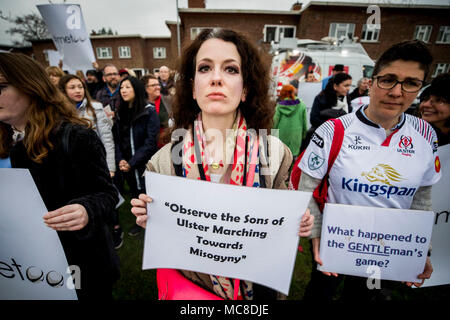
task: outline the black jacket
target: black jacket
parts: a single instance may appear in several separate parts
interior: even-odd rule
[[[50,139],[55,146],[41,164],[31,161],[27,155],[26,150],[22,142],[16,143],[10,153],[12,168],[28,168],[35,182],[48,211],[52,211],[69,204],[80,204],[86,209],[90,222],[80,231],[64,231],[58,232],[69,265],[76,265],[80,267],[81,273],[81,290],[77,290],[78,298],[101,298],[100,294],[111,289],[113,282],[119,278],[119,259],[113,247],[111,233],[107,224],[118,200],[117,193],[112,183],[106,161],[106,153],[102,143],[95,132],[78,125],[67,124],[53,131]],[[69,129],[67,146],[63,148],[62,139],[65,131]]]
[[[127,137],[123,136],[119,127],[122,125],[119,112],[116,116],[116,121],[113,128],[115,147],[116,162],[117,166],[121,160],[126,160],[130,166],[132,170],[137,170],[137,174],[139,178],[138,185],[142,187],[137,189],[144,189],[145,184],[143,174],[146,164],[157,150],[157,142],[160,125],[158,116],[154,107],[149,105],[144,110],[131,120],[131,124],[130,131],[126,132]],[[131,153],[123,151],[127,149],[132,150]]]
[[[330,109],[333,107],[332,102],[328,101],[327,97],[323,94],[318,94],[315,98],[313,104],[310,115],[310,122],[311,126],[315,127],[319,127],[322,123],[322,121],[320,115],[322,111],[326,109]],[[350,99],[347,95],[347,102],[349,113],[352,111],[352,107],[350,101]]]

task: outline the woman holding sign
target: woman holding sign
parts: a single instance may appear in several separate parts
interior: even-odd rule
[[[202,32],[185,50],[181,60],[180,77],[177,83],[175,100],[173,105],[175,126],[172,132],[172,141],[155,154],[147,165],[148,170],[169,175],[180,175],[190,179],[200,179],[218,183],[280,189],[286,189],[285,183],[292,158],[291,152],[280,140],[263,134],[271,125],[274,107],[269,98],[269,74],[256,49],[242,36],[234,31],[219,29],[210,29]],[[263,294],[261,288],[246,281],[240,281],[239,285],[231,279],[212,275],[180,270],[183,278],[218,298],[227,299],[248,299],[269,297]],[[145,228],[147,219],[146,203],[152,201],[148,195],[141,194],[138,199],[132,199],[132,210],[138,224]],[[313,223],[312,216],[308,213],[303,216],[300,228],[300,236],[308,236]],[[273,170],[271,174],[263,175],[268,162]],[[265,149],[274,152],[267,160]],[[178,152],[171,152],[174,147],[182,151],[178,159]],[[269,148],[263,142],[268,141]],[[272,292],[270,298],[276,298]]]
[[[119,278],[118,257],[113,249],[111,235],[107,223],[117,202],[117,193],[112,183],[106,161],[105,151],[101,141],[95,132],[89,128],[89,121],[80,118],[69,101],[50,80],[41,66],[29,57],[19,54],[0,52],[0,158],[9,160],[9,168],[28,168],[49,212],[43,216],[43,222],[50,228],[57,231],[69,265],[79,268],[78,278],[80,282],[75,284],[79,299],[111,299],[112,283]]]
[[[422,87],[428,74],[432,58],[430,52],[424,44],[418,41],[408,41],[394,45],[381,55],[376,64],[370,84],[370,105],[362,107],[354,113],[339,117],[344,129],[337,130],[337,125],[327,121],[316,130],[315,137],[309,145],[299,165],[302,173],[298,190],[313,191],[327,174],[328,184],[327,202],[334,203],[374,207],[423,210],[431,211],[431,186],[440,179],[440,169],[437,154],[436,134],[428,123],[405,113]],[[321,273],[313,267],[312,279],[305,294],[305,298],[316,298],[331,299],[339,282],[335,278],[338,274],[327,272]],[[373,294],[378,294],[381,290],[368,290],[366,279],[346,275],[344,285],[344,298],[363,299]],[[317,204],[313,199],[308,206],[317,220],[311,236],[315,263],[322,265],[319,251],[321,240],[322,217]],[[343,141],[334,164],[328,169],[328,158],[335,133],[343,130]],[[428,257],[423,273],[417,277],[424,280],[430,277],[432,270],[430,259]],[[384,290],[390,284],[382,282],[381,286]],[[418,287],[422,283],[413,283]]]

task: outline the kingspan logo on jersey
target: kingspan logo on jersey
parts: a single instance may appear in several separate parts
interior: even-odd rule
[[[362,172],[361,174],[370,184],[360,182],[357,178],[349,179],[342,177],[342,189],[348,191],[362,193],[367,193],[370,197],[384,196],[389,199],[392,195],[403,196],[412,196],[415,194],[416,188],[411,188],[393,185],[394,183],[398,183],[404,180],[399,172],[390,166],[385,164],[378,164],[368,172]]]

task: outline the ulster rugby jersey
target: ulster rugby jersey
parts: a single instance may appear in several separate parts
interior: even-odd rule
[[[339,118],[343,123],[345,131],[343,143],[339,154],[330,172],[328,195],[328,202],[354,205],[409,209],[414,195],[419,187],[432,185],[440,179],[440,164],[437,152],[437,142],[436,133],[428,123],[411,115],[404,114],[400,122],[392,133],[387,138],[385,129],[367,119],[361,108],[355,113],[348,114]],[[300,169],[307,174],[321,180],[327,172],[328,157],[334,132],[334,123],[326,122],[315,131],[299,165]]]

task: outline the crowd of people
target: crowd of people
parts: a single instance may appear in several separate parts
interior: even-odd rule
[[[436,140],[441,145],[449,143],[450,119],[449,74],[438,75],[421,93],[417,117],[405,113],[425,84],[433,57],[420,41],[405,41],[390,48],[377,60],[372,77],[359,79],[353,92],[349,93],[353,79],[344,70],[342,65],[336,65],[331,76],[323,80],[323,89],[315,98],[309,118],[300,92],[291,84],[284,85],[276,102],[271,96],[269,71],[256,48],[241,34],[226,29],[206,29],[183,52],[175,80],[169,68],[161,65],[158,75],[146,74],[139,80],[131,69],[119,69],[110,63],[100,68],[97,63],[83,75],[66,74],[57,67],[44,68],[26,55],[0,52],[0,168],[28,168],[49,211],[43,221],[57,231],[69,263],[80,266],[83,272],[81,288],[76,291],[80,299],[111,299],[112,287],[120,274],[117,252],[124,240],[117,207],[118,196],[125,192],[125,181],[131,195],[132,214],[136,216],[136,224],[128,233],[136,236],[147,226],[147,204],[153,200],[145,191],[144,170],[217,183],[270,189],[287,189],[290,173],[301,168],[301,175],[293,189],[313,192],[324,179],[329,179],[327,202],[388,208],[431,210],[431,186],[439,180],[441,174],[435,170]],[[317,271],[316,266],[322,264],[319,253],[321,228],[321,209],[313,197],[299,225],[299,237],[310,237],[313,268],[305,299],[332,299],[338,285],[344,280],[344,297],[350,299],[385,297],[390,285],[387,281],[380,290],[368,291],[365,279]],[[341,177],[365,171],[367,165],[378,162],[408,168],[408,186],[418,191],[409,199],[395,195],[381,200],[339,188]],[[280,293],[249,281],[184,270],[171,270],[206,299],[212,295],[220,299],[274,299],[282,297]],[[357,152],[343,143],[332,168],[311,166],[308,155],[313,153],[327,163],[336,126],[327,120],[337,118],[344,126],[344,141],[358,135],[369,147],[365,152]],[[421,150],[421,157],[405,157],[394,150],[393,136],[414,136],[415,147]],[[274,155],[263,150],[276,150],[279,160],[276,168],[265,170]],[[428,279],[433,269],[428,256],[420,279]],[[262,129],[279,131],[278,135],[259,136]],[[184,134],[174,139],[171,134],[182,129]],[[167,296],[177,299],[177,292],[168,292]],[[171,152],[179,145],[182,154]],[[235,138],[227,139],[230,131],[235,132]]]

